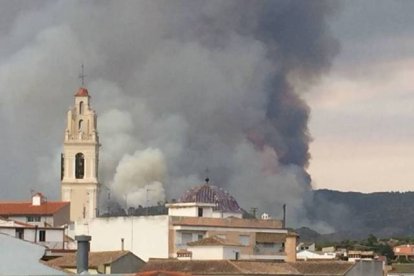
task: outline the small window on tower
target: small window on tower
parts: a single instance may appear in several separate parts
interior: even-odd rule
[[[81,131],[83,131],[83,120],[79,120],[78,126],[78,130]]]
[[[83,103],[82,100],[79,104],[79,114],[83,114]]]
[[[83,179],[84,177],[84,155],[81,153],[77,153],[75,157],[75,175],[76,179]]]
[[[64,155],[62,152],[61,157],[61,180],[63,179],[64,175]]]

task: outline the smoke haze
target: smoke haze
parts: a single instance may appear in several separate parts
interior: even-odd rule
[[[225,188],[237,199],[243,208],[259,207],[259,211],[279,216],[283,203],[287,203],[291,222],[305,219],[304,206],[309,201],[311,188],[310,177],[305,171],[310,158],[308,145],[311,139],[307,127],[310,109],[297,92],[297,87],[308,87],[329,68],[332,59],[338,50],[337,42],[331,36],[326,21],[336,8],[332,1],[171,1],[0,1],[0,76],[1,106],[0,121],[2,128],[0,152],[2,156],[0,170],[3,181],[2,198],[28,198],[30,189],[41,190],[52,198],[59,198],[59,155],[61,151],[67,109],[73,102],[73,95],[79,86],[78,75],[81,62],[86,65],[86,85],[92,98],[92,106],[97,112],[101,147],[100,180],[109,189],[114,189],[118,198],[127,193],[135,193],[128,198],[128,205],[143,204],[142,190],[153,189],[151,202],[179,197],[187,188],[203,183],[207,167],[212,184]]]

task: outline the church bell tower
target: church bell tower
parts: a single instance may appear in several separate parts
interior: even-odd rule
[[[87,88],[80,88],[75,95],[75,100],[74,104],[67,113],[67,126],[65,132],[63,152],[61,159],[61,200],[70,202],[70,217],[71,221],[87,220],[96,216],[98,204],[97,202],[100,184],[98,180],[99,142],[97,130],[97,117],[95,111],[90,108],[90,97]]]

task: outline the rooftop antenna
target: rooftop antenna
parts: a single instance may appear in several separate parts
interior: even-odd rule
[[[209,175],[209,171],[208,166],[205,171],[206,175],[205,182],[208,186],[210,180]]]
[[[81,80],[81,86],[84,87],[84,84],[86,75],[84,73],[84,65],[82,62],[81,67],[81,74],[80,72],[79,77]]]
[[[146,214],[148,217],[149,213],[149,203],[148,192],[153,191],[155,190],[153,189],[148,188],[148,186],[147,184],[146,191]]]

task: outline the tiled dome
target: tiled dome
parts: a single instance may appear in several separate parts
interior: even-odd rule
[[[226,191],[216,186],[207,184],[194,187],[187,191],[183,195],[179,200],[181,202],[187,202],[210,203],[218,204],[214,209],[215,210],[226,212],[235,212],[240,213],[241,209],[239,205],[235,199]]]
[[[79,89],[75,95],[77,97],[81,96],[82,97],[89,96],[88,94],[88,90],[85,88],[82,87],[80,88]]]

